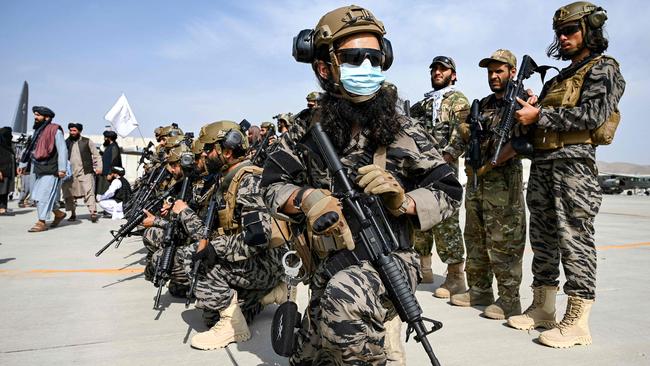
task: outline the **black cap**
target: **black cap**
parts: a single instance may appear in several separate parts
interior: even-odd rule
[[[456,69],[456,66],[454,61],[451,57],[443,56],[438,56],[434,57],[430,65],[431,70],[436,63],[443,65],[443,66],[453,70],[455,73]]]
[[[51,118],[53,118],[55,117],[55,113],[49,108],[44,106],[33,106],[32,110],[34,114],[35,113],[38,113],[43,116]]]

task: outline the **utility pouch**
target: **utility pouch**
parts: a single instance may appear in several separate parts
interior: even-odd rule
[[[278,307],[274,315],[271,328],[271,341],[273,349],[279,356],[289,357],[293,352],[294,346],[296,339],[296,329],[300,327],[300,323],[301,315],[297,308],[297,304],[291,301],[287,301]]]

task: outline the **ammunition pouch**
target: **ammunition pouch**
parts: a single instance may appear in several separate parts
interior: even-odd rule
[[[243,225],[246,229],[244,234],[244,238],[243,240],[246,245],[253,246],[259,246],[267,243],[267,239],[262,218],[261,212],[250,212],[243,215],[242,216]]]

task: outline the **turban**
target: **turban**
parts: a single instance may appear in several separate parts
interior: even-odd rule
[[[83,125],[80,123],[69,123],[68,125],[68,129],[75,128],[81,132],[83,129]]]
[[[116,132],[112,131],[104,131],[103,134],[104,137],[107,137],[113,140],[115,140],[117,139],[117,135]]]
[[[55,117],[55,113],[49,108],[44,106],[33,106],[32,110],[34,114],[35,113],[38,113],[43,116],[53,118]]]

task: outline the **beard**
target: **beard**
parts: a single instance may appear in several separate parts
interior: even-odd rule
[[[452,75],[451,74],[448,76],[443,78],[440,82],[434,81],[432,79],[431,84],[434,90],[436,90],[436,91],[444,88],[450,85],[451,83],[451,79]]]
[[[37,130],[39,127],[43,126],[43,124],[47,121],[42,121],[42,122],[35,119],[34,122],[33,126],[32,127],[33,130]]]
[[[80,136],[81,135],[74,135],[70,134],[69,136],[70,140],[75,141],[79,140]]]
[[[205,158],[205,168],[209,173],[214,174],[219,173],[221,172],[224,165],[224,162],[218,156],[216,159],[212,159],[208,157],[209,158]]]
[[[111,141],[107,139],[105,139],[103,145],[105,147],[109,146],[111,143]]]
[[[325,93],[319,102],[319,106],[322,110],[321,122],[324,130],[328,135],[339,153],[348,146],[352,138],[352,126],[356,123],[369,133],[367,137],[371,146],[387,146],[394,142],[398,133],[402,129],[399,121],[397,108],[398,98],[397,92],[394,88],[382,87],[371,100],[360,103],[354,103],[348,100]]]

